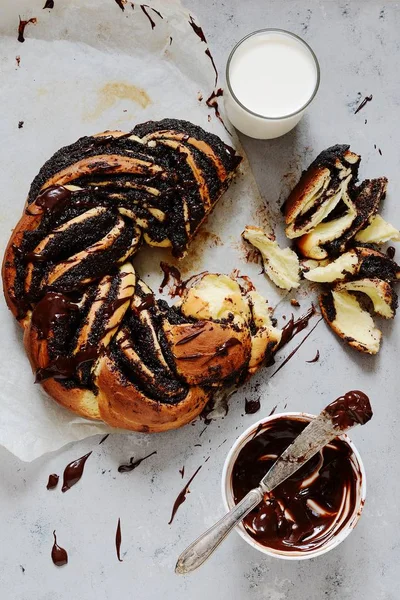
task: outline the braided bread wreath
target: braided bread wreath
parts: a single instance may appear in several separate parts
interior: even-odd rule
[[[24,344],[38,383],[60,404],[84,417],[105,421],[112,426],[138,431],[157,432],[182,426],[196,417],[214,395],[246,380],[277,347],[282,333],[271,324],[267,302],[253,290],[244,289],[238,282],[224,275],[202,274],[192,279],[176,306],[170,308],[164,300],[156,300],[151,289],[137,276],[131,260],[142,244],[170,248],[175,256],[183,256],[189,243],[232,179],[241,158],[217,137],[186,121],[164,120],[137,125],[131,132],[110,131],[83,138],[61,149],[43,166],[31,185],[24,213],[10,238],[3,264],[4,292],[8,306],[24,329]]]

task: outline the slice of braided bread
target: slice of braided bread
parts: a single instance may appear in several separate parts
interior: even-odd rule
[[[217,137],[186,121],[165,120],[138,125],[130,134],[112,131],[81,139],[57,152],[42,168],[32,183],[24,213],[9,242],[3,265],[4,292],[9,307],[24,329],[24,343],[37,379],[57,402],[83,416],[103,420],[111,425],[139,431],[160,431],[181,426],[198,415],[217,389],[239,383],[252,373],[277,344],[281,334],[272,327],[266,303],[225,276],[204,276],[184,292],[180,307],[170,309],[163,301],[157,301],[152,292],[138,277],[130,260],[142,245],[170,247],[174,255],[182,257],[196,232],[229,184],[241,159],[234,151]]]

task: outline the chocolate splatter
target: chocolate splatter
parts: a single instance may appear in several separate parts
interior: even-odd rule
[[[373,97],[373,96],[371,93],[370,95],[365,97],[356,109],[354,113],[355,114],[356,114],[363,109],[368,102],[372,101]]]
[[[278,405],[275,405],[270,412],[268,416],[272,416],[276,411]]]
[[[293,299],[290,300],[290,302],[291,306],[296,307],[300,307],[300,302],[299,304],[298,300],[293,298]]]
[[[184,466],[180,469],[179,470],[180,475],[181,473],[181,478],[183,479],[185,471],[185,467]]]
[[[21,565],[19,565],[23,574],[25,573],[25,568]]]
[[[193,30],[200,39],[202,42],[207,43],[207,41],[204,33],[202,28],[198,25],[196,23],[191,15],[190,16],[189,21],[189,25],[191,26]]]
[[[215,80],[214,85],[216,88],[218,81],[218,72],[215,64],[214,59],[208,47],[205,51],[205,53],[209,58],[212,64],[215,74]]]
[[[45,5],[44,4],[43,9],[53,9],[54,7],[54,0],[46,0]]]
[[[153,451],[153,452],[146,456],[142,458],[135,461],[134,462],[134,457],[129,458],[129,464],[123,464],[118,467],[118,472],[120,473],[124,473],[129,472],[135,469],[145,460],[153,455],[157,454],[157,451]]]
[[[67,465],[64,471],[63,477],[63,481],[62,492],[66,492],[80,480],[83,474],[84,468],[86,461],[92,453],[92,451],[85,455],[73,461]]]
[[[107,434],[100,440],[99,445],[101,444],[108,438],[110,434]]]
[[[19,55],[16,56],[16,61],[17,67],[20,67],[21,59]]]
[[[24,35],[26,26],[31,23],[36,24],[38,19],[34,17],[28,20],[22,20],[20,16],[19,18],[18,35],[17,40],[22,43],[26,40],[25,39]]]
[[[199,436],[200,438],[202,435],[206,430],[208,426],[207,424],[200,433]]]
[[[277,374],[287,363],[297,352],[303,344],[322,320],[322,318],[320,318],[317,322],[303,339],[286,358],[276,370],[272,373],[271,378]]]
[[[171,46],[173,39],[173,38],[171,35],[169,38],[169,45]]]
[[[320,357],[320,353],[318,349],[315,356],[313,359],[306,361],[308,363],[314,363],[318,362],[318,361]]]
[[[260,432],[263,428],[263,423],[259,423],[259,426],[258,424],[257,428],[254,433],[251,439],[254,439]]]
[[[124,2],[124,0],[115,0],[116,4],[119,6],[122,11],[126,10],[125,9]],[[132,8],[134,8],[134,5],[132,5]]]
[[[382,156],[382,152],[380,148],[378,148],[378,151],[381,156]]]
[[[25,121],[19,121],[18,124],[18,129],[19,129],[23,128],[24,122]]]
[[[57,544],[56,532],[53,530],[54,541],[51,552],[51,556],[53,563],[57,566],[62,566],[68,563],[68,555],[65,549],[61,547]]]
[[[387,255],[390,259],[393,259],[395,255],[396,251],[396,250],[393,246],[389,246],[386,251]]]
[[[48,478],[48,483],[47,481],[46,489],[48,490],[56,488],[59,480],[59,478],[58,474],[50,474]]]
[[[261,407],[260,398],[259,396],[257,399],[251,399],[245,398],[245,413],[248,414],[253,414],[259,411]]]
[[[122,537],[121,536],[121,528],[120,519],[119,517],[116,532],[116,539],[115,537],[116,549],[117,557],[119,562],[123,562],[123,561],[120,556],[120,550]]]
[[[189,487],[191,483],[198,473],[202,467],[201,464],[178,495],[175,501],[173,506],[170,520],[167,524],[171,525],[173,521],[177,511],[181,505],[185,502],[187,493],[190,493]]]

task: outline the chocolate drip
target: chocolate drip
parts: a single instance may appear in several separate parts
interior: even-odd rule
[[[130,457],[129,464],[123,464],[118,467],[118,472],[120,473],[124,473],[129,472],[137,468],[143,461],[152,456],[158,453],[156,452],[158,451],[153,451],[153,452],[146,456],[142,458],[137,460],[134,463],[134,457]]]
[[[146,8],[150,8],[146,6],[148,5],[140,5],[140,7],[141,9],[148,19],[151,25],[152,30],[154,29],[156,25],[154,21],[149,14],[146,9]]]
[[[42,208],[44,212],[50,211],[52,212],[57,211],[58,214],[60,212],[71,202],[72,192],[63,186],[61,185],[52,185],[43,190],[37,197],[34,203],[27,208],[27,214],[37,214],[31,210],[35,207],[33,206]]]
[[[173,506],[170,520],[167,524],[171,525],[173,521],[177,511],[181,505],[185,502],[186,498],[186,495],[189,491],[189,487],[191,483],[198,473],[202,467],[202,465],[201,464],[178,495],[175,501]]]
[[[53,489],[56,488],[59,480],[59,478],[58,474],[50,474],[48,478],[48,482],[46,486],[47,490]]]
[[[289,361],[297,352],[300,348],[305,342],[315,329],[321,321],[322,319],[321,317],[308,333],[302,340],[290,353],[275,371],[272,373],[271,378],[277,374]]]
[[[245,413],[248,414],[253,414],[257,412],[261,409],[260,397],[257,399],[250,399],[245,398]]]
[[[230,348],[238,345],[242,345],[242,342],[237,338],[231,337],[233,338],[230,338],[225,342],[219,346],[217,348],[214,355],[212,356],[227,356]]]
[[[320,357],[320,353],[318,349],[315,356],[313,359],[306,361],[308,363],[314,363],[318,362]]]
[[[175,344],[177,346],[184,345],[188,343],[202,334],[205,326],[205,324],[200,324],[201,329],[200,330],[193,332],[182,338]]]
[[[356,424],[364,424],[372,418],[373,414],[369,399],[365,393],[357,390],[353,390],[338,398],[328,406],[325,410],[331,417],[333,424],[337,427],[341,429],[349,428]]]
[[[30,23],[34,24],[38,23],[36,18],[32,18],[28,20],[23,20],[19,17],[18,35],[17,40],[22,43],[26,40],[25,39],[24,35],[26,26]]]
[[[155,305],[155,298],[153,294],[149,293],[144,295],[138,307],[135,309],[139,312],[143,310],[147,310]]]
[[[346,525],[352,516],[357,498],[357,475],[350,460],[351,450],[345,441],[336,439],[305,464],[294,474],[270,493],[265,494],[263,501],[243,519],[243,524],[248,534],[264,546],[282,551],[306,551],[315,549],[321,546]],[[239,454],[232,471],[232,486],[235,503],[239,502],[251,489],[258,486],[259,482],[276,460],[308,424],[294,418],[280,418],[260,426],[262,431],[245,445]],[[344,493],[347,497],[347,509],[342,506]],[[340,525],[334,526],[335,520],[339,517]]]
[[[63,481],[62,492],[66,492],[80,480],[83,474],[84,468],[86,461],[92,453],[91,451],[85,455],[73,461],[67,465],[64,471],[63,477]]]
[[[355,114],[356,114],[363,109],[365,105],[373,99],[373,95],[372,94],[370,95],[365,97],[355,111],[354,115]]]
[[[54,292],[50,291],[39,301],[32,313],[32,324],[37,330],[39,339],[44,339],[48,337],[51,330],[57,323],[68,318],[72,312],[76,312],[80,309],[79,305],[66,296],[58,292]]]
[[[119,517],[116,532],[116,539],[115,537],[116,549],[117,557],[119,562],[123,562],[120,555],[120,550],[122,538],[121,535],[121,528],[120,519]]]
[[[203,42],[207,43],[207,41],[204,33],[202,28],[198,25],[196,23],[191,15],[190,14],[189,24],[192,28],[193,30],[200,39]]]
[[[283,327],[281,339],[277,349],[281,348],[285,345],[299,333],[308,326],[309,321],[316,312],[314,305],[312,304],[310,308],[306,313],[295,320],[293,314],[287,324]]]
[[[125,304],[127,304],[131,301],[129,297],[124,297],[122,298],[118,298],[112,301],[109,305],[104,308],[103,313],[103,317],[107,320],[111,318],[118,309],[119,308]]]
[[[205,51],[205,53],[209,58],[212,64],[215,74],[215,80],[214,85],[216,88],[218,81],[218,72],[215,64],[214,59],[208,47]],[[224,126],[225,128],[225,125]]]
[[[94,361],[99,355],[103,348],[100,344],[91,344],[87,343],[84,349],[71,356],[58,356],[45,367],[37,369],[36,372],[35,383],[40,383],[50,378],[61,380],[70,379],[74,377],[79,369],[86,363]]]
[[[227,132],[231,135],[229,131],[226,127],[224,122],[221,116],[219,109],[217,98],[222,96],[223,94],[223,89],[221,88],[217,88],[219,89],[213,91],[212,93],[206,101],[207,106],[208,106],[214,110],[216,116],[220,121],[223,125]]]
[[[65,549],[61,547],[57,544],[56,532],[53,530],[54,541],[51,552],[51,556],[53,563],[57,566],[62,566],[68,563],[68,555]]]

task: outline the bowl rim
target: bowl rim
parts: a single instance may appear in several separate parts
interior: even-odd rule
[[[319,62],[315,53],[309,44],[302,38],[293,32],[279,28],[262,28],[249,33],[237,42],[232,49],[228,57],[225,69],[225,78],[227,87],[230,94],[236,103],[247,113],[266,121],[278,121],[288,119],[302,113],[311,103],[317,94],[320,85],[321,73]],[[233,90],[230,79],[230,68],[232,60],[236,52],[242,44],[252,37],[259,35],[269,33],[276,33],[285,35],[293,38],[302,44],[311,55],[314,61],[316,69],[316,80],[313,92],[308,100],[300,108],[293,112],[276,117],[270,117],[254,112],[243,104],[237,97]]]
[[[318,557],[338,546],[341,542],[345,540],[357,524],[363,511],[366,497],[366,477],[365,468],[358,450],[346,433],[337,437],[346,442],[352,450],[355,462],[360,474],[358,501],[354,509],[352,516],[347,524],[338,534],[333,536],[328,542],[321,547],[313,550],[301,552],[281,552],[264,546],[249,535],[241,522],[234,530],[251,546],[262,553],[272,557],[287,560],[303,560]],[[278,413],[262,418],[250,426],[236,439],[226,457],[223,467],[221,481],[221,489],[223,502],[225,510],[229,511],[234,505],[232,498],[228,498],[228,489],[231,490],[230,476],[235,461],[240,451],[260,424],[265,424],[283,418],[296,418],[308,421],[317,417],[310,413],[293,411]]]

